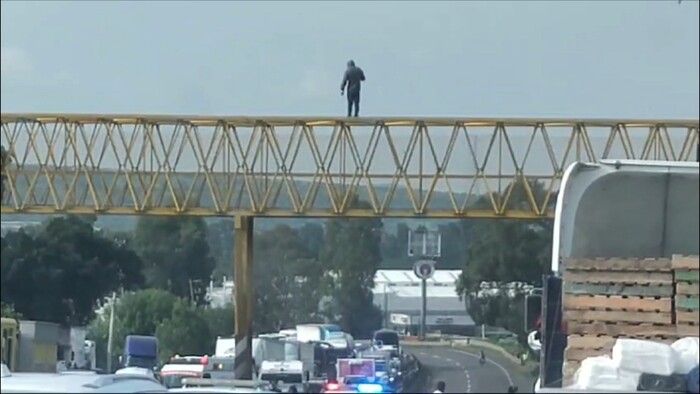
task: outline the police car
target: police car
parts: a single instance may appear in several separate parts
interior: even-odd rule
[[[360,358],[356,359],[338,359],[337,366],[337,381],[327,383],[323,391],[325,393],[385,393],[394,391],[389,387],[382,383],[382,379],[377,378],[376,373],[376,360],[371,358]]]
[[[161,380],[166,387],[171,388],[182,387],[182,380],[186,378],[200,378],[207,377],[215,379],[234,379],[234,358],[230,357],[189,356],[183,356],[175,355],[170,361],[161,368],[160,373]]]

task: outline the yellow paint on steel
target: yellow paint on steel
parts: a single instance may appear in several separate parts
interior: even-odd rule
[[[234,279],[235,283],[234,300],[234,313],[236,348],[236,357],[242,356],[246,365],[236,367],[237,379],[252,379],[253,365],[252,343],[253,333],[254,300],[253,273],[253,252],[254,216],[235,216],[235,222],[233,242],[235,242],[234,253]],[[243,349],[245,354],[239,355],[238,349],[243,341],[247,344]],[[238,376],[239,372],[243,376]]]
[[[572,161],[595,161],[605,158],[694,161],[698,142],[698,120],[418,118],[368,118],[218,117],[152,115],[2,114],[3,180],[1,213],[157,215],[313,217],[372,217],[499,218],[530,219],[553,217],[552,207],[562,173]],[[352,205],[355,193],[370,204],[365,208]]]

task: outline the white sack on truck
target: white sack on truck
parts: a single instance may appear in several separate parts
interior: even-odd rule
[[[637,372],[627,371],[619,369],[611,358],[603,355],[598,357],[590,357],[582,361],[581,366],[576,373],[574,387],[581,390],[626,390],[633,391],[637,389],[638,384],[641,374]]]
[[[700,338],[696,337],[685,337],[674,342],[670,347],[676,352],[675,373],[680,374],[687,374],[694,368],[700,364]]]
[[[633,339],[622,338],[617,339],[612,351],[612,359],[616,367],[622,370],[666,376],[672,375],[675,370],[676,358],[676,354],[672,347],[666,344],[652,341]]]

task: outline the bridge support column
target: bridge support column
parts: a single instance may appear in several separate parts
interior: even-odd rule
[[[254,216],[235,216],[234,243],[234,280],[235,288],[234,292],[235,310],[235,355],[234,370],[236,379],[252,379],[253,373],[252,341],[253,333],[253,230]]]

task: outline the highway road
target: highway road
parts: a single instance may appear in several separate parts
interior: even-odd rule
[[[411,346],[410,349],[420,361],[424,369],[422,373],[423,383],[415,389],[427,393],[434,391],[437,381],[444,381],[446,385],[446,393],[507,393],[508,387],[513,384],[519,387],[518,393],[531,393],[535,379],[526,375],[509,360],[504,357],[493,355],[490,351],[485,365],[480,365],[478,355],[464,350],[445,347],[428,346],[418,347]]]

